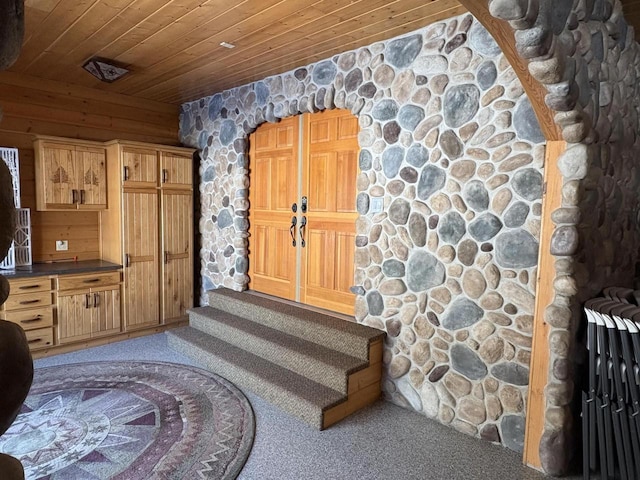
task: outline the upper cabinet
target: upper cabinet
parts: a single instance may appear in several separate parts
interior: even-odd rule
[[[37,137],[34,143],[36,184],[36,205],[38,210],[103,210],[107,208],[106,162],[106,149],[101,143],[57,138],[53,137]]]

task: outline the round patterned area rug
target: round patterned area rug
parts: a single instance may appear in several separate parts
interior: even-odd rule
[[[239,389],[225,379],[204,370],[184,365],[158,362],[94,362],[36,369],[33,385],[21,413],[11,427],[0,439],[0,451],[18,458],[24,466],[27,479],[68,480],[120,479],[125,480],[174,479],[233,479],[239,474],[251,450],[255,426],[253,412],[248,401]]]

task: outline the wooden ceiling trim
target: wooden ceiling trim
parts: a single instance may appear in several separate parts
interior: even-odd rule
[[[238,34],[232,35],[231,29],[241,33],[245,31],[247,36],[256,36],[267,41],[267,37],[263,32],[269,27],[265,27],[265,11],[263,10],[213,34],[203,35],[201,39],[189,47],[180,49],[165,58],[162,53],[154,55],[159,61],[149,66],[147,72],[143,71],[122,80],[116,87],[117,91],[127,91],[135,94],[147,86],[161,81],[190,68],[195,68],[202,64],[204,58],[213,56],[214,51],[224,55],[233,53],[218,44],[223,41],[237,42]],[[297,0],[287,4],[291,9],[287,15],[296,15],[302,10],[307,9],[319,0]],[[271,18],[283,15],[283,9],[274,10]],[[166,46],[161,51],[174,51]],[[153,74],[158,70],[164,73],[160,75]],[[233,49],[234,54],[239,50]],[[335,1],[333,0],[320,0],[324,1]],[[374,0],[378,3],[382,0]]]
[[[184,66],[181,73],[176,72],[169,76],[157,78],[147,89],[133,90],[133,94],[155,98],[154,92],[161,92],[163,88],[171,90],[176,84],[185,83],[194,78],[203,87],[201,79],[207,77],[206,73],[213,69],[219,72],[229,71],[233,76],[236,68],[243,70],[257,62],[262,66],[261,73],[267,66],[271,66],[270,74],[277,73],[306,64],[316,59],[322,59],[333,54],[345,51],[345,45],[363,46],[370,42],[370,33],[367,29],[379,34],[380,39],[389,34],[390,8],[401,4],[402,10],[391,17],[401,17],[405,23],[408,18],[415,18],[412,27],[417,23],[421,25],[428,23],[426,19],[437,9],[447,6],[460,6],[456,0],[442,0],[426,4],[420,0],[398,0],[392,4],[379,0],[375,4],[365,0],[349,7],[344,13],[345,20],[337,22],[333,21],[320,22],[317,28],[311,36],[294,35],[296,40],[292,40],[291,32],[304,29],[306,24],[295,23],[294,30],[281,30],[278,34],[264,36],[264,32],[257,33],[238,42],[249,47],[239,47],[221,57],[212,57],[211,61],[203,64],[202,61],[188,62],[193,67],[190,71]],[[312,57],[310,53],[317,49],[321,52]],[[190,94],[182,99],[198,98]],[[242,83],[225,83],[236,87]],[[255,40],[254,35],[258,35],[263,40]],[[368,28],[357,28],[364,23]],[[182,92],[189,91],[182,86]],[[367,37],[361,37],[367,32]],[[275,62],[275,66],[268,62]]]
[[[455,0],[446,0],[448,10],[434,12],[430,4],[423,4],[397,16],[403,18],[401,26],[388,28],[388,18],[382,15],[377,23],[370,23],[360,29],[351,27],[352,19],[338,25],[349,24],[345,34],[337,35],[333,25],[309,38],[297,41],[295,55],[284,56],[285,52],[293,46],[289,43],[280,44],[278,40],[286,38],[286,34],[273,41],[269,50],[261,54],[250,49],[233,56],[227,56],[226,59],[236,63],[226,63],[222,59],[217,62],[220,71],[229,72],[215,77],[203,85],[202,74],[208,67],[204,66],[194,71],[175,78],[164,84],[159,83],[138,94],[151,98],[171,98],[172,102],[197,98],[202,92],[209,91],[213,93],[225,89],[227,85],[239,86],[275,74],[282,73],[301,66],[330,57],[335,54],[407,33],[434,22],[464,13],[466,9]],[[251,71],[251,65],[260,61],[262,75],[258,76]]]

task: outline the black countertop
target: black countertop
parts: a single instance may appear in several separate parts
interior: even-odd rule
[[[13,269],[0,269],[0,274],[10,279],[15,278],[32,277],[53,275],[74,274],[103,271],[109,271],[121,269],[122,265],[117,264],[101,260],[86,260],[82,261],[76,261],[52,263],[37,263],[30,266],[20,266]]]

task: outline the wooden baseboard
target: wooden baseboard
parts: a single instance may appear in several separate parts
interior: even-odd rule
[[[55,345],[47,348],[36,350],[31,352],[33,359],[45,358],[50,356],[82,350],[87,348],[105,345],[130,339],[163,332],[170,329],[189,325],[187,320],[175,322],[165,325],[161,325],[134,331],[121,333],[116,335],[88,340],[70,344],[60,345]]]

